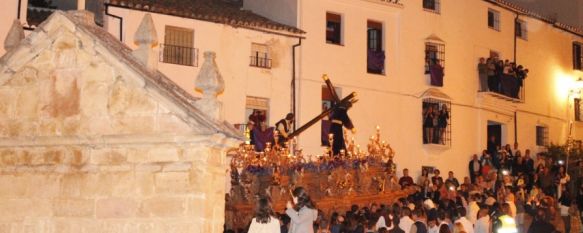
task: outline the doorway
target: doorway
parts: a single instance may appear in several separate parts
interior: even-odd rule
[[[503,137],[504,125],[498,122],[490,121],[488,121],[487,130],[487,148],[489,152],[492,152],[492,150],[496,150],[496,151],[500,149],[503,141]],[[494,138],[493,142],[492,138]]]

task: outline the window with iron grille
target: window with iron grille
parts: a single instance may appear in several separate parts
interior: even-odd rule
[[[549,142],[548,133],[548,127],[544,126],[536,126],[536,145],[539,146],[548,146]]]
[[[574,69],[579,70],[583,70],[583,45],[580,43],[574,42],[573,45],[573,63]]]
[[[367,24],[367,72],[375,74],[383,74],[385,70],[385,53],[383,50],[383,27],[382,23],[373,21],[368,21]]]
[[[575,121],[583,121],[583,105],[582,107],[583,101],[579,98],[575,98],[574,101],[574,115]]]
[[[488,9],[488,27],[498,31],[500,31],[500,13],[497,11],[492,9]]]
[[[198,50],[194,46],[194,32],[192,29],[170,26],[166,26],[165,29],[164,44],[161,45],[161,51],[160,61],[166,63],[190,66],[197,66],[198,60]]]
[[[439,64],[444,68],[445,66],[445,45],[431,42],[426,42],[425,49],[425,72],[426,74],[430,73],[430,70],[431,66],[438,63]]]
[[[431,98],[424,98],[422,106],[423,144],[437,144],[442,145],[451,146],[451,102],[439,99]]]
[[[525,21],[521,20],[517,20],[515,23],[516,37],[526,40],[528,39],[527,29],[527,25]]]
[[[341,15],[327,12],[326,15],[326,42],[332,44],[336,44],[340,45],[342,43],[341,32],[342,23],[342,19]]]
[[[252,43],[251,50],[250,62],[250,66],[264,68],[270,69],[272,64],[272,60],[271,60],[269,52],[269,48],[268,46],[264,44]]]
[[[440,13],[440,0],[423,0],[423,8],[426,10],[436,13]]]

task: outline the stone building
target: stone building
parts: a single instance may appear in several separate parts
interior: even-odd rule
[[[25,38],[19,23],[14,26],[5,42],[6,53],[0,60],[0,187],[0,232],[203,232],[223,232],[226,159],[226,151],[237,144],[241,138],[237,130],[222,120],[220,104],[215,97],[224,90],[224,84],[214,61],[214,53],[207,52],[196,84],[205,96],[200,100],[192,97],[156,69],[158,40],[150,15],[146,15],[136,33],[135,42],[138,48],[133,51],[93,23],[92,14],[82,11],[65,13],[58,11]]]

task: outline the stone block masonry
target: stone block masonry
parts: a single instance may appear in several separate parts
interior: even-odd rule
[[[140,145],[109,147],[62,146],[38,147],[0,148],[0,187],[0,232],[32,232],[62,233],[75,232],[221,232],[216,230],[222,228],[222,222],[208,217],[224,207],[224,193],[211,192],[214,181],[223,180],[225,175],[208,172],[199,169],[213,167],[221,169],[205,160],[195,159],[187,151],[195,151],[203,158],[213,158],[212,150],[190,145],[177,146],[173,144],[155,145]],[[225,216],[213,216],[219,220]]]

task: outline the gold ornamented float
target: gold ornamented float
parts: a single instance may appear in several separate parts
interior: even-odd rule
[[[376,135],[372,136],[366,148],[361,149],[359,145],[355,145],[354,138],[346,141],[347,149],[336,156],[332,155],[331,148],[327,148],[322,155],[312,156],[303,154],[301,150],[296,149],[296,139],[290,140],[282,148],[276,141],[275,146],[269,145],[261,152],[255,152],[252,145],[243,145],[229,153],[231,157],[231,189],[226,201],[226,223],[228,228],[232,229],[245,228],[253,217],[256,198],[260,195],[267,195],[271,197],[275,211],[283,212],[287,201],[291,199],[290,193],[296,186],[302,186],[307,189],[316,206],[328,216],[335,211],[343,212],[349,209],[354,204],[365,206],[373,202],[389,204],[401,197],[405,197],[415,191],[410,189],[402,190],[399,186],[394,172],[396,168],[393,159],[395,153],[388,143],[381,140],[380,130],[378,126]],[[332,134],[329,138],[331,146],[333,139]]]

